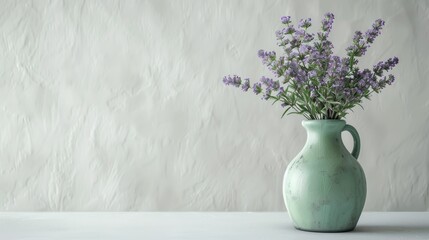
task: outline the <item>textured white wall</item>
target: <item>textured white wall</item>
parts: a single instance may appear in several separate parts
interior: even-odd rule
[[[281,192],[282,177],[288,163],[303,146],[306,137],[299,115],[280,119],[281,110],[251,94],[224,86],[221,81],[223,75],[234,73],[255,78],[268,73],[255,54],[259,48],[276,49],[274,31],[280,27],[279,18],[283,15],[292,15],[295,20],[308,16],[319,22],[325,12],[331,11],[337,16],[331,38],[338,52],[343,54],[355,30],[366,30],[379,16],[387,22],[384,31],[362,62],[363,67],[396,55],[401,61],[394,71],[398,80],[370,102],[364,102],[365,111],[358,109],[348,117],[348,122],[359,130],[362,142],[361,163],[367,175],[368,191],[366,210],[429,210],[429,80],[429,26],[429,1],[255,1],[188,0],[166,1],[16,1],[0,1],[0,210],[236,210],[240,211],[285,210]],[[351,137],[345,134],[345,141],[350,147]]]

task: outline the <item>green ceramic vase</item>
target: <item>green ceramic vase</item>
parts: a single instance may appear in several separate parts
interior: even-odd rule
[[[364,172],[357,160],[360,149],[360,141],[358,133],[353,126],[348,125],[342,120],[310,120],[301,122],[307,132],[307,141],[300,153],[289,164],[285,173],[283,185],[283,195],[287,209],[296,229],[319,232],[341,232],[353,230],[356,226],[364,206],[366,195],[366,182]],[[350,132],[354,140],[354,146],[351,154],[345,147],[341,137],[343,131]]]

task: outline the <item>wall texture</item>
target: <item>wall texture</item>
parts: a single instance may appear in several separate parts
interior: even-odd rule
[[[398,81],[372,100],[364,102],[365,111],[358,109],[346,119],[359,130],[363,144],[360,161],[367,175],[368,191],[366,210],[429,210],[429,67],[429,1],[289,1],[285,0],[249,1],[196,0],[166,1],[101,1],[28,1],[2,0],[0,11],[0,186],[0,211],[104,210],[245,211],[285,210],[281,192],[282,177],[288,163],[303,146],[306,137],[299,115],[280,119],[281,109],[252,95],[224,86],[220,80],[225,74],[234,73],[255,78],[268,73],[255,54],[259,48],[276,49],[274,31],[282,26],[278,19],[283,15],[292,15],[295,21],[306,16],[318,21],[329,10],[337,17],[331,37],[337,53],[343,54],[355,30],[367,30],[374,20],[381,17],[387,22],[383,32],[360,64],[365,67],[395,55],[400,58],[400,63],[394,71]],[[351,137],[344,133],[345,142],[351,146]]]

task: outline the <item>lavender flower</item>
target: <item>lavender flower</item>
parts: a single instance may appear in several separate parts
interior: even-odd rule
[[[236,87],[240,87],[241,83],[241,77],[237,76],[238,75],[234,75],[231,77],[230,75],[223,77],[223,82],[227,85],[232,85]]]
[[[360,42],[363,38],[362,32],[360,31],[356,31],[353,38],[353,42],[356,43],[360,43]]]
[[[263,64],[267,64],[274,60],[275,60],[276,54],[274,51],[267,52],[261,49],[261,50],[258,51],[258,57],[262,59]]]
[[[383,20],[379,19],[375,21],[375,23],[371,26],[374,28],[367,30],[369,31],[365,32],[365,36],[367,43],[373,43],[373,42],[377,36],[381,33],[382,27],[383,27],[385,23]]]
[[[257,95],[261,93],[262,91],[261,83],[255,83],[253,86],[253,92]]]
[[[285,94],[285,91],[283,87],[280,87],[278,91],[277,97],[279,97],[283,94]]]
[[[305,43],[311,42],[314,38],[314,34],[306,33],[305,34],[303,40],[304,44]]]
[[[308,72],[308,78],[311,79],[316,77],[317,76],[317,72],[313,70],[313,71]]]
[[[264,85],[265,85],[267,89],[277,91],[279,89],[280,85],[279,81],[274,81],[273,79],[267,78],[263,76],[262,78],[261,76],[260,82]]]
[[[389,58],[387,61],[383,62],[382,61],[374,65],[373,69],[374,73],[378,76],[382,76],[383,72],[384,71],[388,71],[392,69],[399,63],[399,59],[396,57],[392,58]]]
[[[356,31],[354,36],[353,39],[353,45],[348,47],[346,50],[349,57],[350,56],[360,57],[364,55],[369,47],[374,41],[376,37],[380,35],[382,28],[383,27],[385,23],[383,20],[379,19],[377,20],[376,20],[372,26],[372,29],[367,30],[364,35],[361,31]]]
[[[278,101],[282,107],[287,107],[284,111],[283,115],[291,111],[298,113],[309,119],[340,119],[346,116],[350,109],[360,104],[363,98],[369,98],[373,92],[378,92],[395,81],[393,74],[385,75],[399,63],[398,57],[393,57],[373,65],[372,69],[360,69],[357,65],[360,57],[366,53],[369,47],[380,34],[385,22],[379,19],[375,21],[371,28],[364,33],[358,30],[354,33],[352,44],[346,50],[347,56],[342,58],[333,54],[333,43],[328,40],[335,16],[331,13],[326,13],[322,21],[321,31],[316,34],[307,31],[311,26],[311,18],[301,19],[295,28],[289,16],[282,17],[281,22],[287,26],[275,32],[278,44],[284,51],[284,56],[277,56],[276,52],[259,50],[257,55],[278,80],[263,76],[259,82],[252,84],[252,91],[257,95],[262,93],[262,99],[272,99]],[[238,87],[247,92],[251,86],[249,78],[242,80],[238,75],[224,76],[223,82],[227,85]]]
[[[293,37],[300,40],[304,38],[305,34],[305,30],[301,29],[297,29],[294,33],[294,36]]]
[[[301,19],[299,22],[298,27],[301,28],[305,29],[309,28],[312,24],[311,23],[311,18],[306,18],[308,19]]]
[[[282,18],[281,16],[281,21],[283,24],[287,24],[287,25],[291,23],[290,18],[292,17],[288,16],[283,16]]]
[[[265,93],[262,98],[265,100],[268,100],[271,96],[272,90],[268,88],[267,88]]]
[[[326,36],[329,35],[330,31],[331,31],[334,19],[334,15],[331,13],[327,13],[326,12],[325,17],[322,21],[322,31],[326,33]]]
[[[296,32],[296,30],[293,26],[292,24],[291,26],[289,26],[283,30],[283,33],[286,34],[292,34]]]
[[[390,74],[389,74],[386,80],[387,84],[390,85],[395,81],[395,79],[394,75]]]
[[[311,53],[312,47],[308,45],[301,45],[299,48],[299,52],[300,54],[305,56],[306,54],[307,56],[310,51]]]
[[[250,87],[250,81],[247,77],[245,80],[244,78],[244,83],[242,85],[242,87],[241,85],[243,91],[247,92]]]

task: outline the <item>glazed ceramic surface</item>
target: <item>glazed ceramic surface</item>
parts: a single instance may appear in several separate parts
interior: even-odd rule
[[[300,153],[289,164],[284,176],[283,189],[284,200],[289,214],[297,229],[309,231],[332,232],[349,231],[355,228],[365,203],[366,193],[366,182],[363,170],[357,160],[360,149],[359,135],[355,129],[341,120],[310,120],[301,122],[307,132],[307,141]],[[353,135],[354,145],[352,154],[346,149],[341,138],[341,131],[348,131]]]

